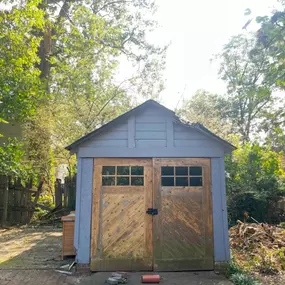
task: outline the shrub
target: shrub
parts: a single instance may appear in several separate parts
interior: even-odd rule
[[[230,223],[234,224],[238,219],[242,220],[244,217],[244,212],[246,212],[260,222],[278,223],[282,221],[283,217],[276,206],[279,199],[285,195],[285,190],[284,183],[285,173],[281,166],[281,154],[255,144],[248,143],[234,151],[231,156],[226,157],[227,186],[228,210]]]

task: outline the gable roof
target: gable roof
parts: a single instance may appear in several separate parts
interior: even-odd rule
[[[76,148],[81,144],[86,141],[96,136],[109,129],[110,129],[123,122],[129,117],[134,115],[148,108],[152,107],[156,107],[174,116],[175,122],[176,123],[188,128],[195,129],[199,132],[216,140],[223,144],[227,148],[231,150],[237,149],[233,145],[213,133],[202,125],[203,124],[197,123],[183,122],[175,113],[175,112],[169,109],[155,101],[151,99],[123,114],[111,121],[105,124],[99,128],[95,130],[80,138],[65,148],[70,151]]]

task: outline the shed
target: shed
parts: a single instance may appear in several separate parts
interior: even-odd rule
[[[76,153],[78,161],[75,230],[76,263],[89,266],[92,271],[137,270],[176,271],[183,270],[212,270],[216,266],[229,261],[230,256],[229,247],[225,184],[224,154],[234,150],[234,146],[212,133],[200,124],[183,122],[173,112],[153,100],[149,100],[76,141],[66,148],[72,153]]]

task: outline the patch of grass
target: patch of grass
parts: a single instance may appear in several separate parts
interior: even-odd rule
[[[237,273],[234,273],[234,274],[230,276],[229,280],[233,282],[234,284],[239,285],[259,285],[260,283],[252,276],[247,273],[241,272]]]
[[[236,285],[258,285],[260,284],[259,281],[254,278],[249,272],[242,270],[234,260],[234,258],[229,264],[226,273],[227,278],[231,281]]]

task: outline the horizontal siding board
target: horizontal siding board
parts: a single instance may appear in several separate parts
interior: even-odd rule
[[[167,121],[167,117],[165,116],[160,116],[151,115],[147,116],[137,116],[136,118],[136,122],[139,123],[147,122],[154,123],[165,123]]]
[[[220,147],[222,150],[222,147],[214,141],[203,139],[204,140],[199,139],[185,140],[176,140],[178,139],[174,140],[174,146],[177,147],[214,147],[212,146]]]
[[[96,140],[92,142],[91,142],[85,146],[96,147],[104,147],[102,146],[111,147],[127,147],[128,145],[128,140]]]
[[[103,140],[111,139],[109,140],[126,139],[127,141],[128,137],[128,131],[117,131],[113,130],[108,132],[104,134],[103,134],[96,139],[102,139],[100,140],[105,139]]]
[[[202,140],[206,138],[206,136],[199,133],[199,132],[189,129],[188,131],[181,132],[175,131],[174,134],[174,139],[178,139],[183,140],[183,139],[188,140],[194,139],[198,140],[196,139],[200,139]]]
[[[137,122],[136,125],[136,130],[139,131],[166,131],[166,123],[164,122],[156,123],[158,122]]]
[[[196,148],[182,147],[176,148],[164,147],[166,148],[160,147],[138,148],[121,148],[119,152],[117,147],[95,147],[97,148],[80,147],[78,151],[78,157],[102,157],[100,158],[107,157],[223,157],[224,153],[221,148],[213,147],[209,148],[203,147]]]
[[[128,123],[123,123],[121,124],[120,124],[112,129],[114,130],[112,131],[128,131]]]
[[[135,137],[136,139],[145,140],[157,140],[161,139],[162,140],[166,140],[166,131],[136,131],[136,135]]]
[[[157,108],[150,108],[146,109],[137,116],[150,116],[148,115],[155,116],[169,116],[169,112],[164,110],[161,110]]]
[[[155,147],[166,147],[166,140],[136,140],[136,147],[140,148]]]

